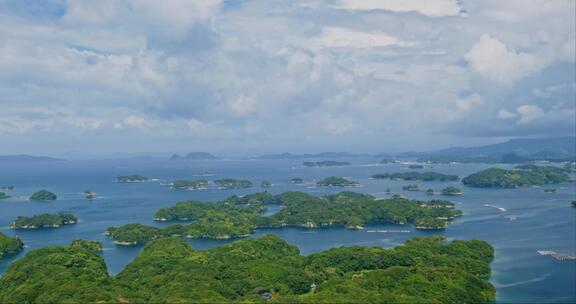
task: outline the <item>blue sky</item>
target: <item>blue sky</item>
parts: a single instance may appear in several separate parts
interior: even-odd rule
[[[116,152],[157,152],[211,151],[229,154],[266,152],[365,151],[429,150],[449,146],[468,146],[501,141],[509,138],[575,135],[575,0],[491,0],[473,1],[433,0],[196,0],[44,0],[0,0],[0,139],[4,144],[0,154],[21,153],[60,155],[75,154],[104,154]]]

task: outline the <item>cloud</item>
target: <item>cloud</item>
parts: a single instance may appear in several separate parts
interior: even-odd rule
[[[368,48],[392,46],[409,46],[410,44],[399,39],[398,38],[381,33],[372,33],[355,31],[350,29],[334,27],[324,27],[320,36],[312,39],[313,43],[319,47],[346,48]]]
[[[523,52],[518,52],[509,48],[499,40],[489,35],[482,35],[477,43],[473,45],[469,52],[463,56],[469,62],[470,66],[474,71],[487,78],[500,83],[508,85],[515,81],[541,70],[548,64],[546,59],[536,55]]]
[[[458,1],[454,0],[388,0],[384,1],[380,0],[340,0],[335,7],[352,10],[385,10],[395,12],[417,12],[424,15],[432,17],[453,16],[457,16],[461,11]]]

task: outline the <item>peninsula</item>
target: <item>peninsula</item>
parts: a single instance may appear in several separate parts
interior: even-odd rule
[[[24,245],[20,238],[16,237],[9,237],[0,232],[0,260],[4,257],[11,254],[14,254],[24,249]]]
[[[570,178],[565,169],[553,166],[521,165],[523,166],[517,166],[512,169],[490,168],[472,174],[466,177],[462,180],[463,184],[470,187],[491,188],[517,188],[561,183],[570,181]]]

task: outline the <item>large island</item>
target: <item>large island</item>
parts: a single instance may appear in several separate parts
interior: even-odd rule
[[[489,168],[465,177],[462,181],[464,185],[472,187],[489,188],[515,188],[546,185],[549,184],[555,184],[570,181],[570,177],[563,168],[548,166],[523,165],[517,166],[512,169]]]
[[[305,256],[300,255],[299,249],[274,235],[267,235],[257,238],[242,240],[208,250],[195,250],[185,241],[175,238],[164,238],[152,241],[116,276],[109,276],[103,257],[84,244],[69,246],[54,246],[33,250],[24,257],[14,262],[0,279],[0,303],[259,303],[271,302],[276,303],[448,303],[475,304],[492,303],[495,298],[495,289],[487,280],[491,272],[490,263],[494,255],[493,248],[485,242],[476,240],[446,242],[442,237],[418,237],[408,240],[404,245],[389,249],[359,246],[335,248]]]
[[[31,216],[32,217],[19,216],[13,221],[10,227],[14,229],[29,229],[33,230],[35,229],[56,228],[60,227],[64,225],[71,225],[76,224],[78,220],[73,214],[65,213],[61,213],[59,214],[43,214]]]
[[[454,181],[458,180],[458,175],[449,175],[433,172],[422,172],[424,173],[416,172],[403,172],[401,173],[392,173],[376,174],[372,175],[372,179],[386,179],[397,180],[414,181],[418,180],[423,181]]]
[[[450,220],[462,214],[459,210],[454,209],[454,204],[447,201],[433,200],[428,202],[411,200],[395,196],[389,199],[377,199],[373,196],[351,192],[345,192],[324,196],[316,196],[301,192],[287,192],[277,195],[264,192],[243,196],[232,196],[220,202],[184,201],[171,207],[158,209],[153,218],[158,221],[176,221],[185,222],[169,226],[162,229],[139,224],[129,224],[118,227],[111,227],[106,231],[118,245],[137,245],[164,236],[181,236],[191,238],[203,238],[224,239],[248,236],[259,228],[279,228],[289,226],[312,228],[332,226],[344,226],[350,229],[360,229],[368,223],[374,222],[398,224],[413,224],[419,229],[445,229]],[[271,203],[282,206],[281,210],[270,216],[261,215]]]
[[[342,177],[339,177],[331,176],[318,181],[317,181],[316,185],[319,187],[338,187],[355,186],[360,184],[356,181],[352,181]]]

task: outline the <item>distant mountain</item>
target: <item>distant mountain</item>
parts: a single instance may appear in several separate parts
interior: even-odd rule
[[[501,143],[476,147],[457,147],[445,149],[433,152],[410,152],[398,154],[398,157],[405,157],[420,158],[434,161],[453,160],[477,160],[497,162],[514,163],[536,160],[549,160],[553,161],[568,160],[574,160],[576,157],[576,137],[559,137],[557,138],[528,138],[514,139]]]
[[[21,155],[3,155],[5,156],[0,156],[0,162],[42,162],[61,161],[66,161],[63,159],[55,158],[43,156]]]
[[[354,153],[342,152],[321,152],[323,153],[311,154],[295,154],[289,153],[275,154],[271,154],[263,155],[256,158],[263,159],[296,159],[319,158],[344,158],[367,157],[371,157],[371,154]]]
[[[217,157],[207,152],[191,152],[183,156],[181,156],[177,154],[173,154],[170,159],[171,160],[213,160],[218,159]]]

